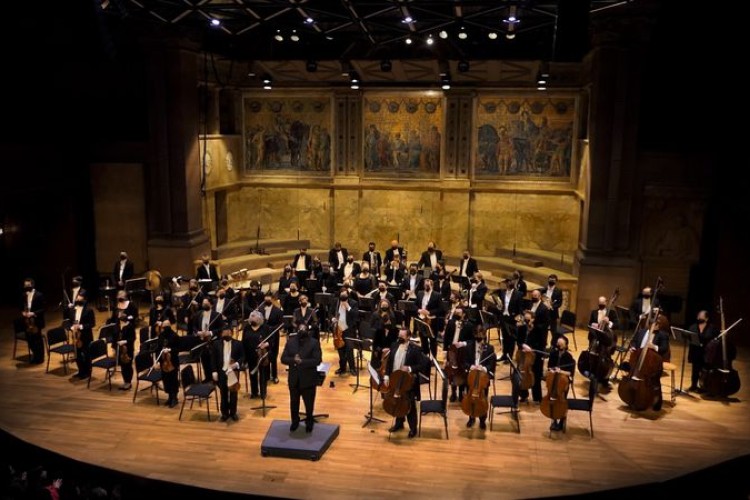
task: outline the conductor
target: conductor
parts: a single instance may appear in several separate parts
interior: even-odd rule
[[[288,380],[290,394],[291,432],[295,431],[299,426],[300,418],[300,395],[305,403],[306,423],[306,432],[312,432],[314,424],[314,406],[318,376],[317,367],[322,361],[322,354],[320,344],[318,340],[310,336],[307,329],[300,329],[296,335],[289,335],[281,358],[281,362],[289,367]]]

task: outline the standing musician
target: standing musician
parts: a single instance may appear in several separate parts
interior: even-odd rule
[[[331,303],[329,314],[331,321],[331,325],[334,332],[339,331],[344,340],[344,347],[338,348],[339,362],[339,369],[334,373],[341,375],[347,372],[347,364],[351,375],[356,375],[353,351],[349,343],[346,343],[346,338],[356,338],[356,324],[358,320],[358,306],[356,302],[350,298],[347,290],[342,289],[339,296],[338,300]]]
[[[163,295],[157,295],[154,299],[154,304],[149,311],[149,338],[152,339],[158,337],[164,321],[168,320],[171,324],[175,323],[175,317],[173,311],[166,303]]]
[[[299,302],[299,307],[294,310],[293,315],[293,325],[296,332],[303,328],[308,330],[309,334],[314,338],[319,339],[318,319],[312,307],[310,307],[308,296],[302,295]]]
[[[406,275],[401,283],[402,292],[405,300],[414,300],[418,291],[422,289],[422,284],[423,278],[418,272],[417,264],[410,264],[408,275]]]
[[[291,422],[290,431],[293,432],[298,428],[300,420],[300,396],[304,402],[306,417],[306,432],[312,432],[314,425],[314,407],[316,391],[319,378],[317,367],[322,363],[322,354],[319,341],[311,337],[306,330],[302,329],[295,335],[288,337],[285,347],[281,357],[281,362],[289,366],[288,383],[290,394],[290,406]]]
[[[528,352],[537,351],[532,369],[534,376],[534,383],[531,390],[532,398],[535,403],[541,403],[542,397],[541,384],[543,372],[544,357],[539,353],[546,350],[548,330],[546,323],[538,324],[532,311],[528,310],[524,314],[522,323],[517,326],[517,339],[523,351]],[[521,402],[528,402],[528,390],[520,390]],[[539,294],[538,289],[533,292]]]
[[[244,361],[244,350],[241,342],[232,338],[232,330],[224,327],[221,332],[221,337],[213,341],[211,361],[212,361],[212,379],[218,385],[220,393],[220,407],[221,415],[220,419],[223,423],[231,417],[233,421],[238,421],[237,408],[237,403],[239,387],[239,372],[240,366]]]
[[[527,289],[527,285],[523,278],[523,274],[520,270],[516,269],[512,275],[515,289],[520,293],[522,298],[526,297]]]
[[[438,293],[442,301],[443,300],[450,300],[451,292],[450,280],[447,278],[447,274],[443,268],[437,273],[437,279],[435,283],[435,289]]]
[[[430,269],[436,269],[440,263],[443,259],[442,251],[437,249],[434,242],[430,241],[426,251],[422,253],[420,259],[417,266],[421,269],[425,268]]]
[[[591,311],[589,321],[590,326],[604,332],[606,337],[601,338],[599,343],[596,347],[595,352],[602,359],[610,357],[616,344],[616,338],[613,330],[615,329],[617,318],[616,312],[612,309],[607,309],[608,299],[604,296],[598,297],[598,305],[597,309]],[[589,349],[591,352],[593,343],[597,341],[597,336],[594,331],[589,330]],[[602,385],[606,387],[611,386],[607,377],[598,381]]]
[[[244,305],[246,311],[252,311],[256,309],[264,300],[264,295],[260,287],[261,287],[260,283],[256,280],[252,280],[250,283],[250,288],[245,295],[245,307]]]
[[[35,283],[33,279],[27,278],[23,284],[23,293],[21,303],[21,318],[19,318],[16,330],[25,332],[29,350],[31,351],[30,364],[40,364],[44,362],[45,354],[42,333],[45,326],[45,302],[43,294],[35,289]]]
[[[95,325],[95,318],[94,311],[87,304],[85,290],[81,289],[74,298],[74,307],[66,309],[66,318],[71,324],[70,329],[73,335],[76,352],[76,363],[78,368],[78,372],[74,377],[80,379],[85,379],[89,378],[91,371],[91,360],[89,354],[89,347],[93,339],[93,328]]]
[[[250,397],[254,399],[260,397],[265,398],[267,387],[267,382],[270,377],[269,365],[262,364],[257,371],[255,369],[259,362],[259,349],[267,350],[270,346],[269,341],[264,341],[270,332],[264,321],[263,314],[258,311],[252,311],[249,316],[248,324],[243,331],[242,342],[247,368],[250,372]],[[260,370],[263,370],[261,382],[261,374]]]
[[[416,301],[418,310],[417,314],[420,319],[432,327],[434,326],[433,320],[437,318],[440,313],[441,305],[439,294],[433,290],[433,282],[430,278],[423,281],[423,290],[417,293]],[[420,335],[420,339],[423,353],[431,352],[433,356],[437,356],[437,342],[435,338],[427,339],[423,334],[421,329],[419,329]]]
[[[425,358],[417,345],[409,341],[409,332],[406,328],[399,329],[397,342],[393,343],[387,350],[389,355],[386,373],[384,380],[386,387],[388,384],[392,373],[397,370],[402,370],[412,374],[414,381],[408,395],[411,401],[410,409],[406,417],[409,425],[409,429],[408,437],[411,438],[415,437],[417,433],[417,416],[416,401],[420,401],[420,392],[419,373],[424,371],[424,362]],[[404,428],[404,417],[398,417],[388,432],[395,432]]]
[[[347,260],[348,252],[346,248],[342,248],[341,242],[336,242],[333,248],[329,250],[328,261],[332,269],[335,273],[339,273],[343,267]]]
[[[358,298],[368,297],[374,294],[370,293],[377,288],[377,282],[375,276],[370,271],[370,264],[366,261],[361,265],[361,270],[354,279],[352,286]]]
[[[345,264],[339,268],[338,275],[339,282],[346,284],[351,284],[354,280],[357,275],[360,274],[361,270],[360,264],[354,261],[354,255],[347,255]]]
[[[443,349],[446,353],[453,344],[460,350],[464,344],[473,338],[475,328],[471,321],[465,320],[464,315],[463,308],[459,306],[454,311],[447,323],[443,338]],[[459,402],[463,397],[465,385],[456,386],[455,380],[450,380],[451,390],[450,402],[455,402],[458,398]]]
[[[117,293],[117,302],[116,306],[113,310],[108,323],[115,323],[119,321],[121,315],[123,314],[128,317],[134,318],[138,318],[138,310],[135,304],[131,301],[130,301],[128,293],[124,290],[119,290]]]
[[[123,381],[123,385],[119,389],[125,391],[130,390],[132,386],[134,346],[136,337],[134,318],[122,310],[119,314],[115,334],[112,339],[112,346],[117,355]]]
[[[218,313],[213,310],[210,300],[206,297],[202,302],[200,311],[195,314],[192,321],[193,325],[192,331],[201,338],[202,341],[207,343],[201,351],[200,358],[204,373],[203,383],[207,383],[210,379],[210,373],[212,372],[211,357],[211,341],[218,337],[219,334],[224,327],[223,321]]]
[[[392,240],[390,248],[386,250],[385,257],[385,262],[391,263],[396,257],[400,261],[405,261],[406,253],[403,247],[398,244],[400,243],[396,240]]]
[[[650,313],[653,308],[659,308],[658,298],[652,301],[652,287],[645,287],[632,303],[630,310],[630,318],[633,323],[629,326],[633,328],[639,329],[643,327],[642,323]]]
[[[326,293],[334,293],[337,289],[337,284],[338,282],[336,273],[332,272],[331,265],[327,262],[323,262],[321,266],[321,273],[317,277],[319,284],[321,292]]]
[[[562,305],[563,297],[562,291],[556,286],[557,284],[558,278],[556,274],[550,274],[548,277],[547,287],[541,290],[542,294],[545,298],[545,303],[548,307],[549,311],[549,328],[552,335],[552,345],[556,344],[556,339],[559,335],[557,333],[557,326],[559,318],[559,309]]]
[[[318,255],[314,255],[312,261],[312,266],[310,274],[310,278],[318,279],[322,271],[322,263]],[[318,291],[317,289],[313,291]]]
[[[575,368],[575,360],[568,350],[568,339],[564,336],[558,336],[555,342],[555,348],[551,350],[548,362],[548,371],[558,371],[569,377]],[[565,418],[560,418],[552,421],[550,430],[559,431],[563,429],[565,425]],[[565,395],[567,398],[567,390]]]
[[[119,259],[113,266],[112,280],[118,290],[124,289],[126,281],[133,278],[134,274],[134,264],[129,258],[127,252],[121,251]]]
[[[373,317],[372,326],[374,332],[373,339],[371,364],[375,368],[380,368],[383,350],[389,348],[393,342],[397,341],[398,331],[395,315],[393,311],[391,302],[386,299],[380,299],[376,313]]]
[[[65,304],[64,302],[60,305],[62,310],[63,320],[68,319],[68,314],[65,308],[70,309],[75,308],[75,301],[80,291],[84,291],[84,296],[86,296],[86,290],[82,286],[82,276],[74,276],[71,281],[71,287],[70,294],[64,291],[65,295],[64,300],[67,299],[71,302]]]
[[[472,308],[483,309],[483,301],[488,289],[486,284],[483,279],[483,276],[481,272],[476,272],[473,277],[469,291],[469,307]]]
[[[193,330],[193,323],[194,317],[199,310],[204,298],[207,297],[200,289],[197,280],[191,279],[189,282],[188,292],[181,298],[181,306],[177,316],[178,320],[186,324],[188,334],[192,334],[196,331]]]
[[[532,293],[531,306],[530,310],[534,315],[534,322],[535,326],[545,329],[545,332],[549,329],[549,310],[545,304],[541,301],[541,292],[535,289]],[[545,346],[547,338],[545,333]]]
[[[698,387],[698,382],[701,371],[705,365],[705,348],[708,343],[719,335],[719,331],[709,320],[708,311],[702,310],[698,312],[695,323],[689,327],[689,331],[697,333],[700,341],[700,346],[690,345],[688,353],[688,361],[692,364],[691,384],[688,390],[695,392],[702,392],[703,390]]]
[[[394,258],[396,259],[391,260],[385,270],[385,280],[389,285],[394,286],[400,286],[403,280],[406,271],[405,267],[398,258]]]
[[[294,271],[290,265],[286,265],[282,274],[279,279],[277,290],[277,297],[281,305],[283,305],[285,297],[290,292],[293,282],[299,289],[299,280],[297,276],[295,276]]]
[[[382,280],[378,282],[378,291],[374,297],[377,301],[379,307],[383,300],[387,300],[391,306],[395,305],[395,298],[388,290],[386,281]]]
[[[215,265],[210,263],[210,257],[207,253],[202,256],[202,261],[200,265],[196,268],[196,280],[209,280],[212,282],[216,282],[220,280],[219,274]]]
[[[383,263],[382,258],[380,252],[375,250],[376,246],[374,242],[369,242],[368,251],[364,252],[362,258],[362,262],[368,262],[371,272],[377,277],[379,277],[381,269]]]
[[[486,333],[483,325],[477,325],[474,330],[472,340],[461,342],[465,349],[465,355],[463,359],[465,371],[468,373],[472,370],[478,369],[488,374],[489,377],[494,377],[496,366],[496,357],[494,354],[494,347],[486,342]],[[480,429],[485,430],[486,424],[487,414],[479,417]],[[465,427],[472,428],[475,422],[475,417],[469,417]],[[485,398],[487,398],[489,393],[489,385],[485,390]]]
[[[158,366],[161,370],[164,389],[168,396],[167,406],[171,408],[175,407],[178,403],[179,381],[178,382],[179,366],[179,338],[175,331],[171,327],[172,323],[170,319],[166,318],[160,324],[160,332],[158,336],[158,342],[162,350],[158,362]]]
[[[234,295],[234,291],[230,288],[218,288],[216,295],[216,301],[213,307],[214,312],[215,312],[221,316],[221,321],[225,324],[231,327],[236,326],[237,322],[237,314],[238,316],[236,301],[232,301],[232,296]]]
[[[501,319],[500,324],[502,335],[502,346],[503,352],[501,360],[507,363],[513,358],[516,344],[516,328],[517,318],[522,312],[522,296],[515,287],[512,276],[507,276],[504,280],[505,289],[501,291],[499,296],[500,302],[497,304]]]
[[[265,323],[270,332],[276,329],[283,321],[284,312],[273,303],[273,295],[270,290],[265,293],[263,305],[260,310],[265,320]],[[277,363],[279,351],[279,341],[280,335],[274,335],[269,341],[270,344],[268,354],[270,369],[270,378],[275,384],[279,384],[278,373],[278,365]]]
[[[303,283],[311,276],[312,266],[312,258],[307,252],[307,248],[301,248],[299,253],[293,259],[291,266],[295,271],[296,276],[300,279],[301,283]]]
[[[476,259],[472,258],[469,251],[465,250],[463,254],[462,258],[459,264],[458,276],[469,279],[473,277],[479,270]]]
[[[669,336],[666,317],[654,306],[656,316],[655,321],[657,322],[656,331],[653,340],[649,343],[649,328],[643,328],[637,331],[631,340],[630,345],[630,352],[640,348],[647,348],[655,351],[662,357],[662,362],[670,360],[670,355]],[[652,381],[653,385],[658,388],[656,401],[653,407],[653,411],[660,411],[662,407],[663,401],[660,378],[661,372]],[[627,366],[628,370],[633,367]]]
[[[282,306],[283,314],[289,316],[293,314],[294,310],[298,308],[300,303],[300,300],[304,295],[301,294],[298,289],[298,284],[294,282],[290,284],[289,293],[284,296],[283,301],[281,301]]]

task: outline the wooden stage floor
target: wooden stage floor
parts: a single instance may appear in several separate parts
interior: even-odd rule
[[[569,412],[568,431],[548,437],[549,422],[533,404],[521,406],[521,434],[516,433],[508,415],[497,415],[493,432],[465,428],[466,418],[456,402],[449,409],[450,440],[446,440],[441,417],[428,415],[422,423],[422,437],[408,440],[405,431],[388,438],[389,418],[376,398],[374,415],[388,421],[362,427],[369,408],[369,392],[365,387],[353,392],[354,377],[334,375],[337,357],[331,342],[323,343],[324,359],[333,365],[317,397],[315,412],[331,414],[327,422],[340,425],[340,434],[319,462],[261,456],[260,445],[273,419],[288,420],[288,393],[284,371],[279,385],[270,384],[268,404],[278,406],[265,415],[250,409],[261,401],[246,399],[243,382],[237,422],[206,421],[205,408],[186,409],[182,421],[178,421],[179,408],[157,407],[155,398],[144,390],[133,404],[132,393],[117,390],[122,380],[118,372],[111,393],[103,382],[102,370],[96,370],[91,387],[64,374],[58,356],[53,357],[49,374],[43,366],[29,366],[25,361],[25,344],[19,344],[20,360],[12,360],[11,312],[3,310],[0,349],[0,426],[17,438],[81,461],[144,477],[224,491],[296,498],[378,498],[398,496],[456,498],[524,498],[579,494],[667,480],[750,453],[750,368],[748,352],[741,351],[735,363],[744,386],[729,402],[678,396],[674,407],[668,403],[668,377],[663,378],[666,400],[662,412],[631,413],[624,408],[615,390],[595,402],[593,440],[589,435],[588,414]],[[586,394],[586,380],[578,374],[575,385],[578,398]],[[680,364],[683,349],[673,340],[673,360]],[[498,394],[510,392],[508,381],[497,381]],[[585,332],[579,331],[577,337],[580,349],[585,343]],[[57,314],[50,313],[48,323],[57,325]],[[366,372],[363,368],[361,382],[366,385]],[[103,315],[97,314],[98,325],[103,324]],[[683,387],[690,385],[688,373]]]

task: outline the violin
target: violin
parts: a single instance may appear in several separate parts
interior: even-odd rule
[[[383,409],[390,415],[397,418],[405,417],[410,410],[412,402],[409,396],[409,392],[414,382],[414,378],[412,374],[403,370],[396,370],[391,374],[388,387],[383,404]]]
[[[171,356],[171,352],[169,351],[165,351],[164,354],[164,359],[162,365],[162,372],[165,373],[169,373],[175,370],[175,367],[172,361]]]
[[[727,343],[727,331],[723,307],[723,300],[720,296],[721,331],[720,335],[710,341],[706,347],[705,360],[709,368],[701,373],[700,383],[709,395],[723,397],[727,397],[739,391],[741,385],[738,373],[731,365],[737,354],[736,347],[731,343]],[[738,323],[741,319],[732,325],[730,329]]]
[[[258,348],[256,352],[258,359],[258,363],[256,367],[252,370],[252,374],[256,373],[259,367],[266,367],[270,365],[270,360],[268,354],[268,348]],[[283,323],[278,326],[267,336],[260,341],[259,344],[260,345],[266,342],[283,327]]]
[[[562,419],[566,417],[568,409],[568,403],[566,397],[570,382],[569,376],[565,372],[558,370],[549,370],[546,376],[546,383],[547,391],[540,404],[541,413],[548,418],[555,420]]]
[[[469,372],[466,383],[468,391],[461,402],[462,410],[467,416],[474,418],[486,416],[489,409],[489,404],[487,398],[487,388],[489,387],[490,377],[486,371],[479,369],[474,369]],[[490,355],[479,362],[479,366],[491,356],[495,356],[494,351]]]

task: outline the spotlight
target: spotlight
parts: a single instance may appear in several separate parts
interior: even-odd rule
[[[360,88],[358,83],[354,82],[352,82],[350,86],[351,89],[354,90],[358,90]]]
[[[390,72],[392,69],[392,64],[390,60],[386,59],[385,59],[381,61],[380,66],[381,71],[386,72]]]
[[[275,36],[274,34],[274,39],[279,42],[281,42],[284,40],[283,35],[282,35],[280,30],[277,30]]]
[[[465,27],[462,26],[457,36],[458,36],[459,39],[464,40],[468,38],[468,34],[465,30]]]
[[[457,65],[457,67],[458,71],[464,73],[469,71],[470,67],[470,65],[468,61],[464,60],[460,60]]]
[[[217,27],[221,25],[221,21],[218,19],[211,19],[210,23],[212,26]]]
[[[291,35],[290,37],[291,41],[296,42],[298,42],[300,39],[299,35],[296,32],[296,30],[293,30]]]
[[[408,45],[411,45],[413,41],[412,40],[410,37],[408,37],[405,39],[405,43]]]
[[[447,31],[443,30],[442,29],[439,33],[439,37],[442,39],[446,39],[448,38],[448,34]]]
[[[309,17],[308,16],[305,20],[305,24],[313,24],[314,22],[313,18]]]
[[[546,90],[546,85],[538,85],[537,88],[537,90],[542,91]]]
[[[449,90],[451,87],[451,83],[450,76],[448,75],[444,75],[441,79],[441,88],[444,90]]]
[[[414,19],[410,16],[407,15],[402,21],[402,23],[404,23],[408,24],[414,22]]]
[[[311,73],[316,71],[317,69],[317,62],[314,60],[308,60],[306,64],[306,71]]]
[[[492,31],[488,33],[488,38],[492,40],[494,40],[498,38],[498,34],[496,32]]]
[[[508,40],[513,40],[516,36],[515,29],[515,25],[511,23],[508,27],[508,30],[505,35]]]
[[[433,35],[429,35],[427,39],[426,40],[426,44],[429,45],[433,45],[434,41],[434,40],[432,36]]]
[[[505,21],[504,22],[510,24],[508,25],[512,25],[520,22],[520,21],[517,16],[517,6],[515,5],[511,5],[509,9],[509,13],[507,18],[503,20]]]
[[[360,78],[357,72],[355,71],[351,71],[349,74],[350,81],[354,86],[354,84],[358,84],[360,82]]]

